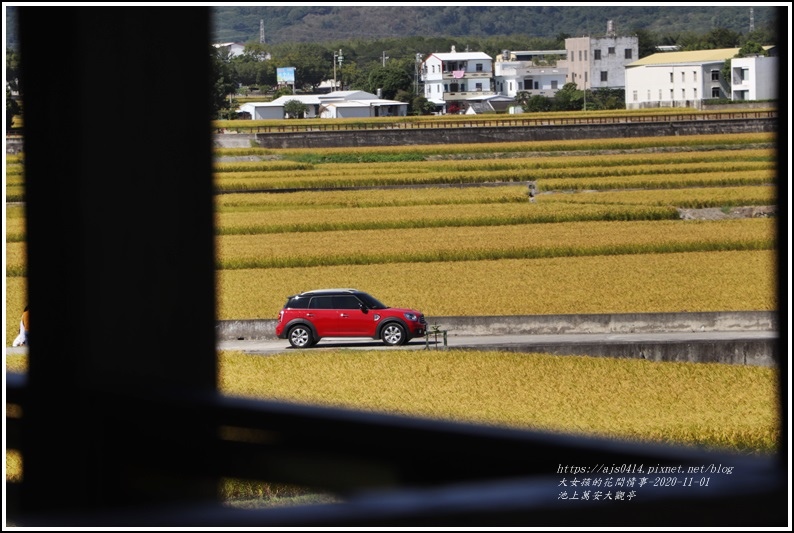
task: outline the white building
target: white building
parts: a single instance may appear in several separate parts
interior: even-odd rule
[[[726,61],[738,53],[738,48],[657,53],[628,64],[625,71],[626,81],[625,101],[627,109],[662,107],[700,107],[704,99],[729,98],[731,91],[729,80],[723,80],[720,71]]]
[[[496,94],[493,90],[493,61],[490,56],[482,52],[464,52],[458,53],[453,45],[450,53],[434,53],[424,60],[421,67],[421,77],[424,84],[424,95],[427,100],[443,108],[444,112],[454,103],[464,112],[467,107],[466,101],[470,98],[478,98]]]
[[[620,37],[615,35],[610,20],[606,37],[589,37],[569,38],[564,41],[567,53],[567,61],[558,62],[559,68],[567,68],[568,76],[566,82],[575,83],[578,90],[617,89],[621,89],[626,86],[625,75],[625,67],[638,59],[639,51],[638,38],[634,36],[624,36]]]
[[[288,101],[297,100],[306,106],[305,118],[355,118],[397,116],[407,116],[408,103],[381,99],[374,95],[364,91],[336,91],[328,94],[306,95],[284,95],[270,102],[249,102],[242,105],[237,109],[237,113],[248,113],[252,120],[267,120],[288,118],[284,108]]]
[[[216,43],[212,45],[218,49],[222,49],[228,52],[229,57],[234,57],[239,56],[243,54],[246,46],[242,43],[234,42],[227,42],[225,43]]]
[[[774,100],[778,98],[778,57],[755,56],[731,59],[731,100]]]
[[[495,91],[504,96],[514,97],[520,92],[526,92],[533,96],[538,95],[552,98],[556,93],[566,82],[568,72],[566,68],[558,67],[558,61],[566,57],[566,50],[530,51],[514,51],[504,50],[501,54],[497,55],[494,64]]]

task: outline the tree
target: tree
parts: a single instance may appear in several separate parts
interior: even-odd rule
[[[638,38],[638,58],[643,58],[655,53],[659,40],[650,32],[642,28],[633,30],[634,35]]]
[[[296,119],[300,118],[304,118],[307,107],[304,103],[298,100],[290,100],[285,103],[284,108],[285,114],[290,118]]]
[[[568,82],[555,94],[553,101],[553,110],[558,111],[581,110],[583,107],[584,92],[580,90],[578,90],[576,84],[572,82]]]
[[[768,52],[764,49],[762,45],[757,42],[753,41],[747,41],[740,49],[738,53],[738,57],[764,56],[768,56]]]
[[[234,72],[234,76],[238,83],[246,86],[263,85],[273,85],[276,81],[276,74],[271,62],[258,59],[253,55],[243,54],[231,59],[230,64]]]
[[[20,115],[20,108],[19,104],[16,99],[12,98],[11,89],[8,84],[6,87],[6,130],[10,130],[13,124],[14,115]]]
[[[212,115],[214,119],[223,118],[232,118],[233,111],[231,103],[226,100],[228,96],[234,94],[238,85],[236,81],[234,72],[230,64],[229,52],[210,46],[210,84],[211,90],[210,95]]]
[[[410,110],[411,114],[416,115],[429,115],[433,113],[436,109],[436,105],[431,102],[425,97],[421,95],[418,95],[413,98],[410,103]]]
[[[598,88],[593,90],[588,90],[588,94],[587,103],[588,109],[594,110],[625,109],[625,89]]]
[[[20,99],[22,95],[20,89],[19,79],[20,73],[20,58],[19,53],[13,50],[6,50],[6,130],[10,129],[13,123],[14,115],[21,115],[21,107],[17,99],[12,98],[12,93],[16,92]]]
[[[547,97],[540,95],[533,95],[526,100],[524,104],[520,105],[525,112],[540,112],[551,111],[553,108],[553,100]]]
[[[276,68],[295,67],[295,86],[308,86],[314,89],[324,80],[329,78],[328,73],[333,67],[333,59],[324,48],[319,45],[310,43],[289,43],[274,47],[271,60]]]
[[[382,89],[382,98],[387,99],[393,99],[398,91],[402,90],[406,91],[411,89],[412,83],[411,77],[401,69],[388,67],[378,67],[371,70],[368,77],[366,90],[371,93],[376,94],[378,89]]]

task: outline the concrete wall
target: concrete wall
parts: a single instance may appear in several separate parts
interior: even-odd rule
[[[213,138],[217,147],[248,147],[252,144],[267,148],[315,148],[357,146],[391,146],[474,143],[615,138],[732,133],[778,132],[778,118],[737,120],[701,120],[655,123],[625,124],[589,124],[510,127],[447,128],[363,131],[330,131],[253,134],[218,134]]]
[[[518,353],[542,353],[560,355],[580,355],[584,356],[640,359],[658,362],[678,362],[715,363],[770,367],[774,368],[779,366],[779,354],[776,348],[779,341],[772,339],[697,340],[687,342],[649,341],[633,341],[601,343],[597,342],[578,342],[545,344],[541,343],[523,344],[488,344],[487,350],[506,351]],[[480,347],[455,346],[455,349],[468,350],[484,349]]]
[[[659,333],[727,331],[731,332],[752,331],[778,331],[777,313],[769,311],[737,311],[733,312],[601,314],[578,315],[523,315],[501,316],[426,316],[428,325],[438,325],[442,329],[448,330],[450,335],[500,335],[594,333]],[[219,321],[216,326],[217,340],[252,339],[276,339],[274,332],[276,320],[241,320]]]

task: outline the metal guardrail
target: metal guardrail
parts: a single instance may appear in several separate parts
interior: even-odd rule
[[[729,120],[767,119],[779,117],[776,110],[714,113],[647,115],[601,116],[525,118],[476,119],[468,120],[445,120],[421,122],[389,122],[346,124],[329,121],[329,124],[301,124],[291,120],[289,124],[254,126],[239,126],[218,128],[215,133],[264,133],[356,131],[406,129],[424,130],[429,129],[515,127],[533,127],[571,125],[661,123],[700,121]]]

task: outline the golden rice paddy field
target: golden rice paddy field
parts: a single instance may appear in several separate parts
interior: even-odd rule
[[[241,149],[218,150],[216,182],[228,185],[250,173],[295,189],[311,183],[309,190],[274,194],[234,192],[216,195],[216,242],[218,319],[273,318],[288,295],[315,287],[352,286],[372,292],[388,304],[417,306],[429,315],[469,315],[740,310],[777,308],[775,219],[681,220],[678,209],[775,204],[776,198],[774,137],[771,133],[589,141],[306,150]],[[6,304],[9,311],[24,308],[25,272],[24,212],[19,205],[8,204],[6,222]],[[426,187],[356,190],[312,190],[319,186],[337,187],[364,175],[387,181],[398,176],[424,180]],[[24,182],[20,157],[6,160],[12,178],[6,187],[18,187]],[[16,336],[18,313],[7,312],[6,338]],[[526,180],[530,176],[537,186],[535,202],[528,202]],[[246,161],[229,161],[227,155],[246,152]],[[483,186],[461,187],[472,180]]]
[[[777,408],[777,373],[776,369],[731,365],[684,363],[656,363],[643,360],[620,360],[594,357],[492,352],[400,350],[362,353],[356,350],[337,350],[253,358],[239,353],[223,353],[219,365],[219,388],[229,395],[271,399],[490,425],[633,440],[674,443],[757,452],[772,452],[780,436],[779,415]]]
[[[429,316],[488,315],[759,310],[777,310],[777,243],[774,219],[682,220],[678,209],[771,205],[776,203],[776,171],[770,133],[651,139],[607,139],[602,141],[308,150],[243,149],[218,152],[216,202],[218,319],[273,319],[289,295],[312,288],[350,286],[370,292],[389,305],[417,307]],[[511,426],[769,452],[778,438],[775,370],[759,368],[497,353],[315,352],[263,358],[219,353],[219,384],[224,393]],[[6,224],[6,338],[15,337],[26,291],[24,221],[21,207],[8,205]],[[421,188],[315,190],[356,184],[421,184]],[[23,178],[12,160],[14,179],[7,184],[7,195],[20,194]],[[237,154],[264,160],[243,163],[219,160]],[[244,193],[257,188],[304,189],[293,192]],[[535,202],[528,201],[526,182],[537,183]]]

